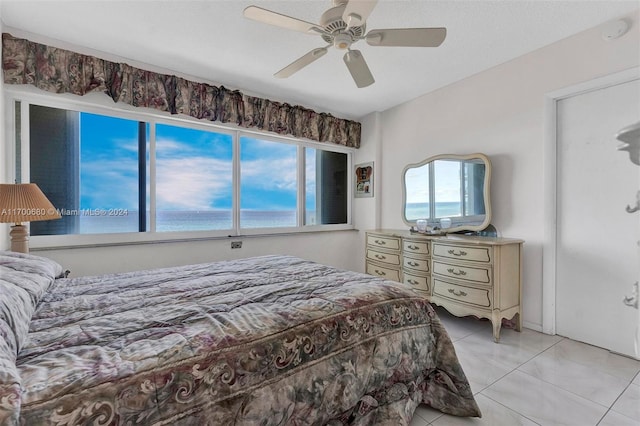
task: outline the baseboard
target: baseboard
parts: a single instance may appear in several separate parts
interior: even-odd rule
[[[523,327],[526,328],[530,329],[535,331],[542,332],[542,325],[540,324],[530,322],[526,321],[523,321]]]

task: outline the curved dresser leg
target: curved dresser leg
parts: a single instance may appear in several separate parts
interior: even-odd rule
[[[520,312],[519,312],[515,315],[517,315],[517,319],[515,329],[517,330],[515,331],[521,332],[522,328],[522,316]]]
[[[494,343],[499,343],[501,325],[502,319],[499,310],[494,310],[492,313],[492,320]]]

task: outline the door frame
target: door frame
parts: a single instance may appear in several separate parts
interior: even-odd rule
[[[556,329],[557,241],[557,120],[557,105],[559,101],[582,94],[637,80],[640,80],[640,67],[634,67],[629,69],[556,90],[545,94],[545,104],[544,111],[545,117],[543,155],[544,221],[543,256],[542,315],[542,331],[547,334],[556,335]],[[615,145],[611,144],[614,150]]]

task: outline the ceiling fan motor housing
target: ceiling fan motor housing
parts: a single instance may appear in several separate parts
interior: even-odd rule
[[[329,9],[323,13],[320,19],[320,24],[328,34],[323,34],[322,37],[327,43],[333,44],[336,48],[345,49],[349,47],[351,43],[360,38],[365,34],[366,24],[359,26],[352,26],[347,31],[347,25],[342,16],[346,6],[347,1],[341,2],[338,0],[334,0],[334,4],[339,2],[339,4]]]

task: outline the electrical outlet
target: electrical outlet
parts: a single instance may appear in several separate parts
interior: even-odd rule
[[[231,249],[238,249],[242,248],[242,241],[232,241],[231,244]]]

